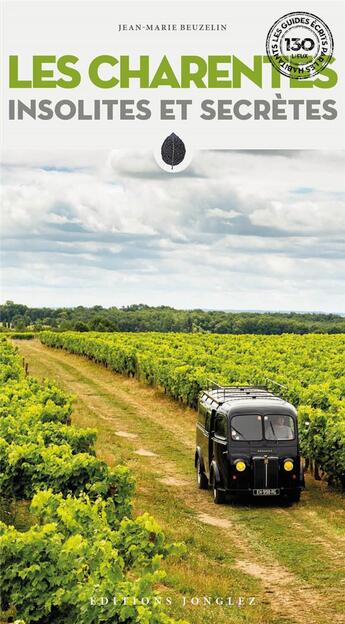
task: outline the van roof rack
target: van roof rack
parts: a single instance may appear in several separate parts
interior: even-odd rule
[[[203,390],[203,394],[220,405],[226,402],[244,399],[267,399],[279,401],[285,400],[269,391],[265,385],[256,385],[226,386],[222,386],[211,380],[207,380],[208,386],[207,390]]]

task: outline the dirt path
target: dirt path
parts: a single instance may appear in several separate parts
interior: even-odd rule
[[[157,390],[144,386],[135,380],[125,378],[80,357],[45,347],[36,341],[18,341],[17,345],[29,364],[30,374],[52,378],[77,397],[75,423],[82,426],[98,426],[98,454],[111,463],[125,458],[138,478],[138,512],[148,508],[175,539],[195,537],[201,543],[183,564],[183,572],[173,566],[173,574],[190,574],[191,595],[199,595],[204,585],[188,568],[195,555],[201,568],[207,564],[214,573],[214,584],[227,592],[238,586],[247,597],[255,590],[257,601],[255,611],[247,605],[244,611],[234,613],[232,621],[265,624],[339,624],[344,622],[345,604],[342,597],[345,592],[344,569],[344,501],[341,496],[327,492],[324,485],[311,483],[300,505],[285,509],[267,504],[248,506],[215,506],[207,492],[199,492],[195,485],[193,462],[195,427],[195,413],[164,396]],[[184,615],[194,622],[221,622],[230,621],[218,610],[202,614],[190,610]],[[178,512],[181,525],[172,530],[170,521]],[[226,565],[231,578],[221,578],[221,565]],[[211,556],[201,552],[211,548],[210,543],[215,546]],[[204,583],[206,592],[212,583]]]

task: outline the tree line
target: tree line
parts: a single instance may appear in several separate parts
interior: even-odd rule
[[[105,308],[98,305],[90,307],[58,308],[39,307],[34,308],[8,301],[0,307],[1,330],[6,331],[10,330],[21,331],[39,331],[50,328],[58,331],[139,332],[168,332],[234,334],[266,334],[270,335],[286,333],[304,334],[309,333],[345,333],[345,317],[335,314],[286,312],[232,312],[196,309],[190,310],[181,310],[166,306],[153,307],[143,304],[136,304],[123,307],[115,307]]]

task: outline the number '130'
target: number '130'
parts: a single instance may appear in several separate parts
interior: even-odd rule
[[[298,51],[300,50],[309,51],[313,49],[315,45],[315,42],[310,38],[305,38],[301,40],[300,38],[285,38],[286,46],[287,51]]]

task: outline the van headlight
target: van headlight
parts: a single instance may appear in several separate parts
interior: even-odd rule
[[[292,460],[290,459],[286,459],[283,464],[284,470],[288,472],[292,471],[294,467],[294,464]]]
[[[246,463],[241,459],[237,459],[235,463],[235,467],[238,472],[243,472],[246,468]]]

